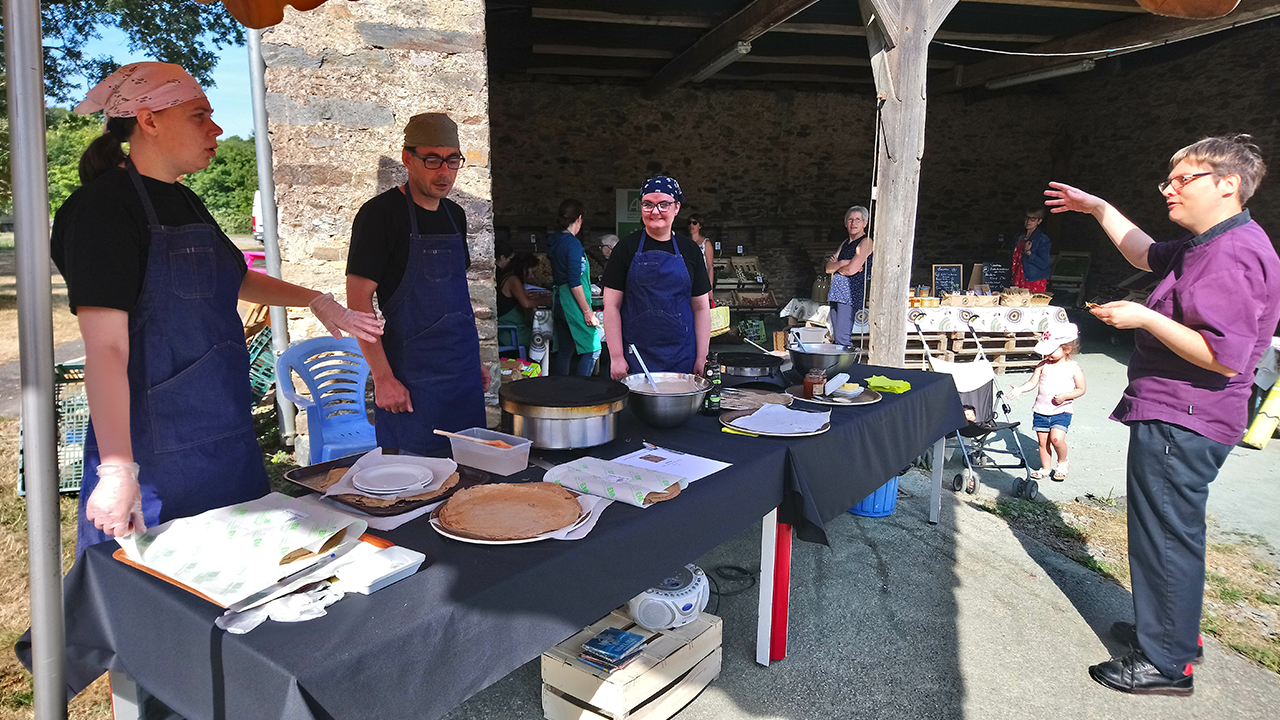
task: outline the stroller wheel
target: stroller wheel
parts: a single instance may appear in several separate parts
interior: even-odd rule
[[[1020,478],[1014,480],[1012,488],[1012,494],[1016,497],[1021,497],[1023,493],[1024,488],[1028,481]]]
[[[949,489],[954,492],[958,492],[964,488],[964,478],[963,474],[956,474],[952,479]]]
[[[1035,500],[1038,493],[1038,481],[1032,480],[1027,483],[1023,489],[1024,491],[1023,496],[1028,500]]]

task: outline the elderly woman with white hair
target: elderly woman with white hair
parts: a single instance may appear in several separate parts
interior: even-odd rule
[[[832,276],[828,299],[831,310],[831,320],[835,344],[852,344],[852,332],[855,313],[865,306],[873,251],[873,240],[865,234],[870,213],[864,206],[853,206],[846,211],[844,221],[847,237],[829,259],[824,270]]]

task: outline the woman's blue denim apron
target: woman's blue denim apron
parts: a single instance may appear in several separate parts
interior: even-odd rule
[[[621,309],[622,333],[629,371],[633,373],[641,372],[641,367],[629,350],[630,345],[636,345],[650,372],[692,372],[695,364],[696,346],[691,299],[692,282],[674,234],[670,242],[674,243],[675,254],[659,251],[645,252],[644,244],[648,237],[643,232],[640,245],[629,267]]]
[[[150,235],[147,266],[139,301],[128,317],[129,347],[130,432],[134,461],[138,464],[144,516],[147,527],[260,497],[268,492],[267,478],[251,415],[249,357],[236,304],[242,280],[243,258],[219,238],[217,226],[203,223],[162,227],[136,168],[130,163],[128,171],[146,212]],[[85,505],[96,483],[100,455],[91,418],[86,443],[77,537],[77,557],[87,546],[110,539],[85,518]]]

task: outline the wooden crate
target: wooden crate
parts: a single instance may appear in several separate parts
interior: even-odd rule
[[[1042,358],[1033,350],[1040,338],[1040,334],[1028,332],[1020,333],[979,333],[976,341],[971,333],[951,333],[952,338],[949,348],[952,360],[960,362],[970,361],[978,356],[979,342],[983,352],[992,363],[995,374],[1004,374],[1007,370],[1034,367]]]
[[[667,720],[682,709],[719,675],[721,666],[722,619],[704,612],[689,625],[656,633],[637,626],[623,610],[619,610],[566,640],[542,655],[542,702],[545,717],[551,720]],[[577,659],[583,643],[610,626],[647,637],[656,636],[634,661],[610,675]]]

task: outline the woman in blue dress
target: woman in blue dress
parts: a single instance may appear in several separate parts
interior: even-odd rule
[[[865,233],[870,212],[863,206],[853,206],[845,213],[845,226],[849,234],[826,264],[825,271],[832,275],[828,300],[830,307],[834,343],[852,346],[852,332],[855,314],[865,306],[870,275],[873,240]]]

